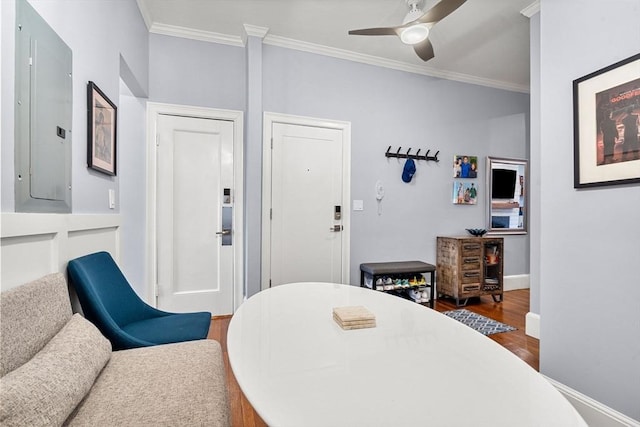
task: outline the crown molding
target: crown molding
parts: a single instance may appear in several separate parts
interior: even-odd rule
[[[262,38],[264,44],[317,54],[390,69],[477,85],[522,93],[529,93],[529,86],[521,85],[454,72],[435,69],[425,65],[417,65],[408,63],[326,46],[268,34],[268,28],[244,24],[245,37],[241,37],[206,31],[158,23],[153,23],[149,29],[150,33],[173,36],[202,41],[229,45],[239,47],[245,47],[247,36],[253,36]]]
[[[540,12],[540,0],[535,0],[534,2],[520,11],[521,14],[528,18],[530,18],[534,15]]]
[[[262,41],[267,34],[270,28],[257,26],[249,24],[243,24],[244,31],[242,35],[242,41],[244,45],[246,45],[249,37],[259,37]]]
[[[239,47],[245,46],[241,37],[212,32],[164,24],[156,22],[152,24],[149,30],[150,33],[173,36],[195,40],[229,45]]]
[[[266,27],[262,27],[248,24],[243,24],[244,30],[247,36],[251,36],[258,37],[262,39],[266,36],[269,30],[270,29]]]
[[[529,87],[470,75],[443,70],[440,70],[425,66],[416,65],[403,62],[355,52],[287,38],[273,35],[267,35],[264,39],[265,44],[297,50],[371,65],[439,78],[506,90],[524,93],[529,93]]]

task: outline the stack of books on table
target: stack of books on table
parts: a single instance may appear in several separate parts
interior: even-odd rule
[[[362,306],[345,306],[341,307],[333,307],[333,319],[343,329],[347,330],[354,329],[371,328],[376,326],[376,322],[375,315],[366,308]]]

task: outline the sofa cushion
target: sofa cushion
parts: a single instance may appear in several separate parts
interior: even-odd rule
[[[228,426],[230,422],[224,364],[220,344],[213,340],[200,340],[118,351],[114,352],[110,360],[85,399],[67,421],[69,426],[133,426],[140,427],[179,426]]]
[[[2,318],[0,324],[0,378],[28,361],[46,345],[61,329],[71,319],[72,311],[66,280],[61,273],[54,273],[31,282],[3,292],[0,297],[0,311]]]
[[[111,356],[111,346],[109,341],[101,335],[97,328],[80,315],[76,313],[52,340],[29,361],[0,379],[0,426],[40,426],[61,425],[82,400]]]

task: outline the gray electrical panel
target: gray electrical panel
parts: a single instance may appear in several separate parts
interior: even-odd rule
[[[15,176],[16,212],[49,212],[64,213],[71,212],[72,65],[72,51],[25,0],[17,0],[16,20],[16,113]]]

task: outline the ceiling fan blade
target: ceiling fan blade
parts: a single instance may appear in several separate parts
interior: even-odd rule
[[[462,5],[467,0],[442,0],[430,9],[423,15],[414,22],[427,23],[435,23],[441,20],[450,14]]]
[[[433,46],[428,38],[423,41],[413,46],[416,53],[422,60],[426,62],[434,57],[434,53]]]
[[[397,35],[397,27],[384,27],[382,28],[374,28],[354,30],[351,30],[347,33],[350,35],[363,35],[376,36],[393,35]]]

